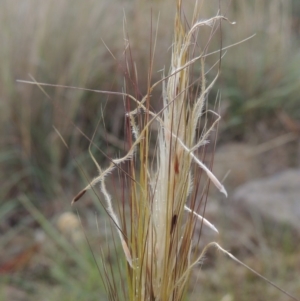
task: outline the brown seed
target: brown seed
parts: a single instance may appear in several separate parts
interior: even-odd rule
[[[85,189],[81,191],[73,198],[73,199],[71,203],[72,204],[73,204],[79,200],[86,192],[86,189]]]
[[[175,214],[172,218],[171,229],[170,233],[172,234],[172,232],[173,232],[177,222],[177,215]]]

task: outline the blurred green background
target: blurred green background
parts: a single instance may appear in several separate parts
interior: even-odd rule
[[[135,62],[138,74],[138,94],[142,95],[146,92],[151,32],[152,27],[152,39],[158,25],[152,82],[161,79],[163,69],[168,70],[175,12],[175,1],[167,0],[144,1],[140,0],[84,0],[37,1],[33,0],[1,0],[0,5],[0,136],[1,191],[0,196],[0,254],[0,300],[104,300],[100,277],[86,242],[76,247],[57,228],[56,221],[63,212],[72,210],[69,202],[88,180],[78,166],[82,167],[85,174],[94,175],[96,171],[88,155],[89,140],[82,133],[91,138],[100,119],[100,126],[94,135],[97,146],[111,156],[115,157],[123,151],[125,110],[122,98],[79,90],[73,90],[56,87],[43,87],[49,98],[36,86],[17,82],[16,80],[33,80],[45,83],[112,91],[122,91],[124,86],[124,48],[129,41],[132,57],[126,58]],[[222,72],[210,96],[213,101],[220,91],[222,100],[221,109],[222,119],[218,132],[219,145],[238,142],[256,145],[286,134],[298,134],[300,130],[300,50],[300,2],[296,0],[234,0],[222,2],[222,12],[232,21],[237,21],[235,26],[222,23],[222,44],[224,48],[255,34],[253,38],[228,50],[222,61]],[[220,300],[227,290],[230,294],[238,276],[234,276],[230,285],[226,280],[216,289],[214,285],[208,285],[203,294],[209,296],[203,300]],[[95,204],[79,205],[86,229],[96,228],[95,216],[91,213],[98,200],[95,196]],[[207,18],[216,14],[218,9],[218,1],[199,1],[202,6],[201,17]],[[36,249],[40,228],[46,236],[46,251]],[[273,295],[259,281],[257,291],[262,301]],[[183,1],[188,21],[193,10],[194,0]],[[220,48],[220,31],[210,45],[211,52]],[[153,107],[158,109],[161,105],[158,89],[153,96]],[[294,167],[300,165],[295,156],[288,161],[288,165]],[[58,129],[68,145],[68,150],[52,127]],[[208,70],[216,61],[217,55],[207,59]],[[105,157],[99,152],[95,152],[96,159],[105,164]],[[286,149],[293,154],[297,146],[293,137],[293,145]],[[234,270],[234,262],[224,263],[220,265]],[[278,265],[286,269],[285,253]],[[255,300],[245,294],[238,300]],[[90,238],[95,244],[99,241],[98,234]],[[18,259],[20,254],[26,256],[19,263]],[[102,219],[105,213],[98,207]],[[220,276],[225,270],[215,270]],[[249,290],[253,279],[246,275],[250,279]]]

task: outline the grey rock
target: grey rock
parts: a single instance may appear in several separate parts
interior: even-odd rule
[[[231,194],[232,190],[236,187],[256,178],[262,174],[258,161],[254,159],[252,155],[253,149],[251,145],[244,143],[229,143],[224,145],[217,149],[214,158],[213,172],[224,185],[229,194]]]
[[[268,218],[278,224],[283,223],[292,227],[300,233],[300,169],[290,169],[270,177],[249,182],[237,188],[233,195],[233,200],[246,209],[254,213],[257,213]]]

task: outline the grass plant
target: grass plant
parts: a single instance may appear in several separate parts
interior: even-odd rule
[[[195,237],[196,225],[207,226],[213,231],[219,232],[204,216],[209,184],[211,181],[220,192],[227,196],[225,188],[209,168],[197,156],[199,149],[205,148],[210,134],[215,128],[221,116],[208,107],[208,96],[218,76],[222,54],[221,49],[219,60],[216,65],[218,70],[214,79],[208,84],[206,78],[206,58],[210,55],[209,50],[210,42],[223,20],[230,22],[226,17],[220,15],[204,20],[199,20],[199,8],[196,4],[191,25],[187,26],[183,21],[182,1],[178,0],[175,20],[170,73],[152,86],[151,79],[155,49],[155,38],[150,50],[150,62],[147,94],[140,99],[126,92],[116,93],[122,95],[127,108],[129,150],[125,156],[117,159],[111,159],[108,168],[101,168],[90,149],[90,154],[100,174],[75,196],[72,203],[77,202],[89,189],[93,189],[98,182],[103,197],[99,198],[117,231],[127,263],[127,286],[121,286],[125,299],[135,301],[153,300],[166,301],[184,300],[193,268],[201,264],[208,249],[214,247],[291,298],[295,298],[249,267],[223,248],[216,242],[210,242],[201,248],[201,229],[199,236]],[[128,161],[128,172],[124,172],[128,191],[122,205],[118,206],[121,217],[121,222],[113,207],[112,197],[106,186],[106,178],[115,169],[123,170],[121,166]],[[158,84],[162,84],[162,97],[163,107],[158,113],[152,112],[150,102],[153,91]],[[115,283],[113,274],[110,277],[103,277],[111,300],[119,300],[118,293],[119,288]],[[157,141],[152,161],[149,155],[151,130],[152,123],[156,123]],[[208,41],[201,47],[198,38],[199,30],[208,26],[210,30]],[[136,69],[130,69],[130,62],[124,74],[133,74],[129,78],[135,89],[137,76]],[[191,71],[199,63],[200,76],[195,79]],[[126,218],[126,200],[128,200],[129,218]],[[132,100],[135,104],[135,109],[130,109]],[[208,180],[206,185],[202,184],[205,176]],[[115,92],[97,91],[101,93],[113,93]]]
[[[207,96],[215,80],[207,86],[204,65],[207,52],[207,45],[200,51],[198,56],[194,58],[190,54],[195,47],[197,32],[202,26],[211,26],[213,35],[216,23],[225,18],[220,15],[205,21],[198,21],[198,7],[195,8],[195,14],[191,28],[187,31],[182,22],[182,15],[181,1],[178,1],[175,23],[175,33],[170,71],[169,75],[154,85],[149,84],[148,92],[140,101],[133,96],[123,93],[127,100],[132,99],[136,104],[136,108],[127,113],[133,138],[129,135],[130,149],[124,157],[119,159],[113,159],[107,169],[103,170],[91,154],[99,172],[99,176],[94,180],[74,198],[73,202],[77,201],[85,192],[99,182],[101,191],[105,201],[104,205],[117,230],[127,262],[128,288],[128,300],[182,300],[185,292],[187,283],[193,266],[198,265],[203,255],[196,256],[193,251],[193,235],[196,223],[201,222],[217,232],[215,227],[198,213],[199,205],[196,201],[195,185],[191,171],[193,162],[203,170],[210,180],[226,195],[226,190],[210,170],[195,155],[196,150],[205,145],[210,132],[220,117],[214,112],[205,110]],[[105,179],[113,170],[130,159],[128,178],[130,216],[129,222],[124,219],[121,224],[112,206],[112,198],[106,188]],[[159,113],[155,113],[150,110],[150,102],[152,90],[158,83],[163,85],[163,108]],[[198,95],[194,99],[191,94],[190,69],[196,61],[200,61],[201,77],[195,81],[199,84]],[[149,158],[150,140],[150,125],[155,122],[158,126],[157,146],[152,163]],[[215,120],[210,128],[204,128],[197,140],[197,129],[201,118],[206,118],[206,114],[211,114]],[[205,198],[206,194],[204,190],[201,198]],[[186,206],[189,200],[191,208]],[[135,164],[135,158],[140,162]],[[149,73],[151,77],[151,65]]]
[[[51,300],[104,299],[103,290],[110,300],[184,300],[194,276],[193,271],[202,265],[207,248],[214,246],[234,258],[216,243],[202,246],[203,227],[208,227],[212,233],[218,230],[204,217],[210,182],[226,195],[225,189],[211,170],[212,161],[207,166],[203,163],[208,140],[218,124],[219,116],[208,102],[208,95],[217,95],[214,84],[219,74],[220,55],[208,56],[214,45],[219,48],[219,39],[213,39],[220,22],[227,19],[221,15],[211,18],[202,1],[193,13],[189,2],[185,13],[193,18],[189,26],[178,0],[171,60],[162,55],[172,42],[167,37],[173,21],[170,17],[171,1],[157,2],[165,7],[160,18],[164,31],[152,40],[150,59],[144,54],[149,48],[145,34],[152,33],[152,25],[144,15],[149,12],[147,4],[138,1],[130,3],[118,1],[112,6],[111,1],[61,1],[56,7],[46,1],[39,3],[27,0],[20,6],[10,1],[3,1],[0,14],[6,29],[1,34],[4,45],[0,57],[3,67],[1,73],[2,90],[1,131],[4,147],[0,156],[3,170],[10,170],[10,176],[3,175],[3,200],[19,200],[41,226],[61,252],[49,255],[53,261],[52,280],[65,284],[63,288],[55,286]],[[107,76],[119,68],[125,70],[127,82],[123,92],[110,92],[105,125],[112,135],[108,135],[101,127],[92,140],[90,153],[100,173],[73,201],[77,200],[92,187],[111,219],[111,240],[97,252],[92,245],[95,258],[88,252],[79,252],[64,240],[38,209],[42,200],[51,201],[54,195],[65,194],[63,188],[76,181],[77,175],[66,159],[70,153],[56,143],[51,124],[58,127],[75,158],[88,147],[89,139],[84,139],[82,134],[70,136],[69,120],[73,120],[86,134],[96,127],[95,114],[103,115],[98,96],[92,96],[91,91],[63,89],[65,85],[84,86],[92,90],[101,85],[102,92],[113,89],[121,90],[123,78]],[[262,82],[270,88],[258,92],[253,86],[266,76],[269,67],[274,65],[278,56],[274,55],[266,64],[265,70],[258,74],[252,61],[245,67],[231,61],[223,70],[224,78],[233,79],[225,94],[235,109],[234,95],[238,94],[239,105],[247,111],[255,107],[261,108],[264,102],[255,101],[258,94],[264,99],[273,99],[274,94],[268,94],[278,83],[278,79]],[[115,136],[126,136],[128,153],[119,159],[109,159],[109,168],[100,167],[98,156],[92,154],[93,145],[103,149],[107,139],[119,148],[122,143]],[[128,32],[134,32],[131,38],[125,37],[127,61],[123,66],[113,63],[108,51],[104,50],[101,37],[117,59],[122,55],[122,32],[113,34],[100,28],[121,28],[124,5],[126,16],[133,19]],[[23,69],[39,80],[62,85],[48,91],[51,96],[52,104],[29,85],[20,85],[14,90],[15,78],[24,78]],[[247,17],[249,26],[239,27],[241,40],[249,35],[252,15],[246,12],[252,8],[247,1],[233,2],[233,10],[226,11],[228,16],[242,24],[238,19]],[[284,29],[271,31],[287,44],[291,39],[287,23],[288,1],[281,12],[275,0],[269,24],[270,30],[277,25],[274,15],[282,16]],[[119,172],[123,193],[116,205],[106,186],[107,176],[115,171]],[[266,1],[254,2],[255,15],[263,20],[267,11]],[[109,110],[122,116],[123,102],[127,113],[125,131],[121,132],[122,122],[115,126],[115,117]],[[298,70],[281,62],[277,65],[280,82],[286,69],[295,71],[288,76],[297,77]],[[282,89],[278,103],[287,94],[297,95],[297,86],[292,78],[287,89]],[[228,45],[232,42],[226,32],[227,22],[222,25],[223,43]],[[169,62],[171,66],[168,75],[154,72]],[[271,38],[263,55],[268,55],[277,44]],[[10,214],[14,206],[3,203],[3,216]],[[101,292],[94,290],[99,280],[99,272],[104,281]],[[119,13],[116,23],[111,24],[111,15],[117,9]],[[246,105],[242,100],[252,95],[255,102]],[[245,46],[248,58],[254,54],[252,49]],[[95,185],[99,183],[102,195],[98,196]],[[120,259],[111,263],[109,253]],[[18,18],[18,30],[14,32],[14,20]],[[151,139],[157,141],[155,149],[151,148]],[[59,35],[66,23],[70,28]],[[247,95],[235,93],[246,88]],[[240,110],[232,110],[234,120]],[[137,75],[148,74],[147,81]],[[260,44],[266,32],[260,32]],[[232,71],[230,66],[237,66],[238,72]],[[14,47],[14,41],[25,47]],[[89,7],[97,7],[90,15]],[[287,54],[289,48],[279,50]],[[68,112],[62,119],[61,111]],[[85,164],[89,173],[92,166]],[[34,192],[24,196],[23,191]],[[81,160],[86,163],[87,153]],[[120,110],[113,110],[115,103]],[[117,247],[120,239],[122,248]],[[134,31],[143,27],[143,31]],[[132,56],[137,63],[133,64]]]

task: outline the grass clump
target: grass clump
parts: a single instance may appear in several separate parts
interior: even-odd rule
[[[110,300],[183,300],[191,277],[192,269],[202,263],[206,249],[213,245],[237,261],[232,255],[224,250],[216,243],[211,243],[202,248],[200,239],[202,234],[196,235],[196,225],[207,226],[213,231],[218,231],[204,216],[208,189],[210,180],[222,192],[226,195],[226,190],[210,169],[199,159],[204,153],[210,133],[215,129],[220,117],[208,104],[208,95],[218,77],[220,58],[212,66],[218,70],[210,82],[206,80],[208,70],[206,62],[209,56],[209,45],[221,21],[227,19],[219,15],[210,19],[200,20],[198,7],[196,7],[191,25],[185,24],[180,1],[178,1],[175,22],[175,31],[170,72],[152,86],[151,81],[154,62],[154,56],[151,48],[150,63],[146,95],[141,98],[137,86],[138,82],[136,69],[130,61],[126,61],[126,74],[131,74],[125,93],[109,92],[108,94],[123,97],[127,113],[127,131],[128,153],[120,159],[110,159],[110,166],[104,170],[90,152],[99,172],[98,176],[73,199],[75,203],[89,189],[99,182],[103,197],[99,198],[117,231],[126,260],[127,285],[117,279],[117,274],[124,275],[124,266],[115,266],[100,255],[103,266],[99,271],[104,283],[104,288]],[[122,204],[118,206],[119,214],[115,211],[112,197],[106,186],[106,178],[114,170],[121,172],[125,189]],[[157,113],[152,110],[151,103],[155,90],[162,85],[162,109]],[[199,28],[209,28],[208,39],[203,46],[198,38]],[[156,148],[152,151],[150,140],[153,135],[158,135]],[[66,272],[59,269],[55,271],[57,278],[63,279]],[[113,236],[113,246],[115,253],[119,255],[118,249]],[[195,68],[200,76],[195,79]],[[97,255],[93,260],[98,266]],[[152,126],[158,131],[153,134]],[[134,94],[126,93],[132,89]],[[154,155],[151,160],[150,152]],[[105,91],[97,91],[105,94]]]
[[[127,263],[127,287],[116,285],[114,274],[104,277],[110,300],[120,299],[118,291],[122,290],[126,300],[144,300],[175,301],[184,299],[193,268],[201,263],[208,248],[214,247],[226,254],[232,259],[294,299],[294,298],[240,261],[214,241],[202,247],[200,243],[201,234],[195,238],[196,225],[200,223],[214,231],[219,232],[204,216],[209,181],[213,183],[219,190],[227,196],[226,190],[214,174],[197,156],[199,149],[205,148],[209,136],[221,117],[209,107],[207,103],[209,93],[218,77],[221,58],[221,53],[216,65],[218,70],[213,80],[207,84],[206,76],[207,72],[205,64],[211,39],[223,20],[229,21],[221,14],[206,20],[199,20],[199,9],[196,4],[191,25],[187,26],[183,21],[182,2],[178,0],[175,20],[170,73],[152,86],[151,79],[155,46],[150,50],[150,63],[147,93],[141,99],[126,92],[108,92],[112,94],[122,95],[127,109],[129,150],[124,157],[110,160],[110,164],[106,169],[102,169],[90,151],[91,156],[99,172],[99,176],[95,178],[73,199],[72,203],[76,202],[90,189],[99,183],[103,198],[99,198],[117,231]],[[106,178],[115,168],[124,173],[127,190],[122,204],[118,206],[122,221],[113,209],[112,197],[106,187]],[[151,110],[150,101],[154,90],[161,83],[163,108],[157,113]],[[151,126],[156,124],[157,134],[157,141],[152,160],[149,153],[150,148]],[[199,46],[198,31],[204,27],[210,28],[209,39],[203,46]],[[126,74],[133,74],[129,79],[135,86],[137,77],[135,68],[130,69],[128,61]],[[201,75],[195,79],[191,71],[197,63]],[[125,163],[127,163],[127,171],[122,170]],[[132,101],[137,105],[131,110]],[[204,185],[204,176],[208,180]],[[125,218],[127,212],[130,218]],[[97,91],[101,93],[108,93],[103,91]]]
[[[217,232],[216,228],[207,220],[199,214],[201,201],[205,204],[207,192],[207,184],[200,193],[202,201],[197,200],[201,172],[197,171],[195,176],[192,172],[193,168],[200,169],[221,192],[227,195],[225,188],[206,165],[196,156],[196,152],[207,144],[207,139],[219,119],[219,114],[207,109],[208,94],[217,78],[218,73],[213,81],[207,85],[206,78],[205,59],[208,54],[209,42],[202,47],[197,46],[197,37],[199,29],[203,27],[210,27],[210,39],[214,35],[216,28],[225,17],[218,15],[210,19],[199,21],[199,9],[196,5],[191,28],[183,25],[181,1],[177,1],[177,8],[171,64],[169,75],[153,85],[149,84],[147,94],[140,100],[129,94],[123,93],[129,108],[129,101],[136,102],[136,108],[127,112],[132,135],[129,134],[130,149],[122,159],[112,159],[108,169],[102,169],[91,154],[99,172],[98,176],[73,199],[75,203],[89,189],[99,182],[104,199],[103,204],[117,230],[127,262],[128,288],[124,293],[128,295],[128,300],[182,300],[184,296],[193,267],[201,262],[204,252],[200,255],[195,250],[196,242],[194,236],[196,224],[202,223]],[[105,182],[107,175],[127,161],[129,161],[129,170],[127,174],[129,209],[130,218],[120,221],[112,206],[112,198],[107,189]],[[158,114],[150,110],[151,93],[158,84],[163,85],[163,108]],[[151,131],[150,126],[155,123],[157,127],[157,144],[152,161],[149,156]],[[199,63],[200,77],[192,81],[191,69],[195,63]],[[201,121],[204,126],[198,130]],[[150,64],[149,79],[152,72]],[[210,125],[208,119],[212,120]]]

